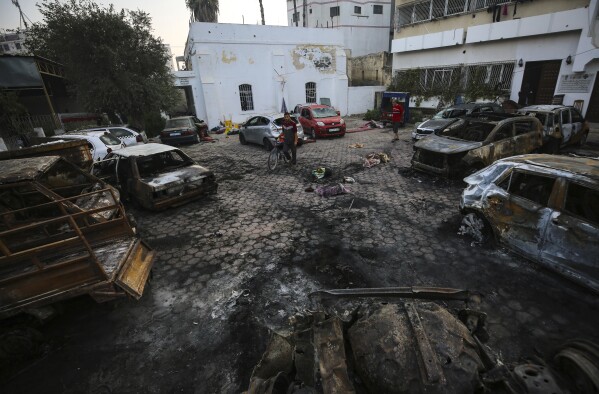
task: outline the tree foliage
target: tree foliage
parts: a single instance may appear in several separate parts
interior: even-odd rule
[[[26,44],[32,53],[64,64],[66,78],[72,93],[87,111],[126,114],[131,120],[143,123],[143,114],[168,109],[176,99],[171,72],[167,64],[170,60],[169,55],[161,40],[152,35],[150,15],[142,11],[117,10],[111,5],[104,8],[90,0],[71,0],[64,2],[56,0],[44,0],[38,7],[44,19],[42,23],[37,23],[29,30]]]
[[[449,74],[438,81],[434,81],[424,84],[423,74],[427,70],[418,68],[397,71],[394,76],[391,84],[388,89],[394,91],[402,91],[411,93],[411,97],[416,100],[416,105],[419,106],[422,101],[435,98],[439,101],[439,106],[441,107],[452,104],[458,95],[463,95],[467,101],[475,101],[479,99],[490,99],[495,98],[501,93],[496,86],[492,86],[485,82],[485,74],[482,68],[477,68],[467,76],[467,69],[457,67]]]
[[[190,10],[192,14],[192,18],[197,22],[209,22],[216,23],[219,10],[219,4],[218,0],[186,0],[186,5]]]

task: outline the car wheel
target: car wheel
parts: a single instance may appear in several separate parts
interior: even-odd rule
[[[200,142],[200,138],[198,134],[197,133],[194,140],[194,144],[195,142],[196,144]]]
[[[297,145],[298,147],[302,146],[304,141],[302,140],[304,139],[298,138]]]
[[[493,234],[490,224],[483,215],[476,212],[472,212],[465,214],[462,220],[458,234],[463,235],[467,235],[473,238],[475,242],[484,245],[488,245],[494,241]]]
[[[310,138],[314,140],[316,139],[316,135],[314,129],[307,129],[306,134],[310,135]]]
[[[271,141],[267,138],[264,138],[263,140],[263,144],[264,148],[268,151],[271,151],[273,149],[273,145]]]
[[[242,145],[246,145],[247,143],[247,142],[243,134],[241,132],[239,135],[239,140]]]

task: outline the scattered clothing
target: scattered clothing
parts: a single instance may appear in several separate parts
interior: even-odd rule
[[[347,183],[354,183],[356,182],[354,178],[353,177],[345,176],[343,179],[344,182]]]
[[[367,155],[363,164],[364,168],[370,168],[381,163],[386,163],[390,161],[390,160],[389,156],[385,153],[372,153]]]
[[[347,147],[355,149],[359,148],[363,148],[364,146],[365,145],[360,143],[357,143],[350,145]]]
[[[351,190],[347,188],[342,184],[336,184],[338,185],[318,186],[315,190],[315,192],[319,195],[323,197],[329,197],[337,195],[351,193]]]

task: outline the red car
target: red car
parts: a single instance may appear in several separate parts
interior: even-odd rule
[[[304,130],[304,135],[311,135],[312,138],[320,137],[337,136],[341,137],[345,135],[346,129],[345,121],[340,116],[334,108],[325,105],[311,104],[302,107],[299,116],[299,120]]]

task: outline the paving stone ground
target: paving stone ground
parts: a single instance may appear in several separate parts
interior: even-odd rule
[[[457,207],[463,184],[415,173],[409,170],[412,146],[407,128],[402,131],[401,140],[392,144],[390,129],[377,129],[308,144],[298,149],[298,164],[267,171],[267,154],[260,146],[240,145],[236,136],[219,136],[216,143],[183,147],[189,155],[215,172],[220,183],[217,195],[157,214],[129,209],[136,217],[142,237],[158,252],[152,282],[140,301],[129,300],[99,305],[83,297],[64,304],[61,315],[41,328],[44,346],[38,357],[13,374],[6,384],[11,392],[70,392],[162,392],[233,393],[245,390],[253,366],[263,352],[270,330],[285,330],[289,316],[312,305],[308,293],[321,288],[404,286],[436,286],[468,289],[481,294],[480,309],[488,314],[489,346],[507,360],[536,355],[546,356],[565,339],[582,337],[597,341],[599,317],[597,299],[573,284],[501,248],[473,246],[472,241],[457,234],[461,218]],[[333,175],[325,183],[337,183],[345,176],[352,176],[357,182],[348,186],[353,193],[326,199],[304,190],[311,185],[310,172],[321,165],[332,169]],[[362,165],[365,154],[385,151],[392,161],[366,170]],[[365,146],[359,150],[348,147],[357,142]],[[454,303],[443,303],[452,310],[460,306]]]

